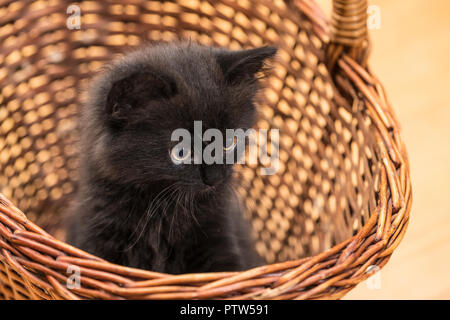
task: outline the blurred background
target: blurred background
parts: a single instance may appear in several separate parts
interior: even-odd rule
[[[382,269],[378,280],[361,284],[347,295],[345,299],[450,299],[450,105],[450,1],[446,0],[425,1],[421,0],[396,1],[388,0],[370,0],[368,4],[378,6],[381,14],[380,29],[371,30],[370,34],[373,42],[373,49],[370,61],[374,71],[381,79],[402,125],[404,139],[409,153],[413,188],[413,204],[409,226],[404,239],[393,255],[389,263]],[[316,0],[328,15],[331,11],[331,0]]]

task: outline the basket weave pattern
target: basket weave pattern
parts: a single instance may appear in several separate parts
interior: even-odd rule
[[[81,28],[71,30],[66,27],[68,1],[0,1],[0,176],[0,299],[218,299],[333,299],[341,297],[359,283],[385,265],[406,231],[412,199],[408,159],[400,134],[400,127],[382,86],[366,62],[369,49],[365,27],[366,0],[336,0],[331,25],[312,0],[207,1],[183,0],[166,2],[133,0],[81,1],[77,3],[82,13]],[[77,173],[77,111],[83,100],[82,90],[99,67],[130,47],[152,40],[170,40],[179,37],[194,39],[204,44],[228,47],[233,49],[273,44],[279,48],[279,55],[266,85],[258,128],[280,130],[280,165],[277,175],[261,176],[257,166],[238,167],[239,193],[252,224],[258,251],[269,264],[246,271],[197,274],[171,275],[114,265],[64,243],[60,224],[76,189]],[[81,288],[67,286],[73,265],[80,269]]]

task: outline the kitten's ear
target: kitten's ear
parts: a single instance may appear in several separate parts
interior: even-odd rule
[[[114,82],[108,94],[106,102],[106,113],[114,120],[123,120],[127,118],[132,110],[146,105],[149,101],[164,98],[168,98],[176,94],[177,89],[175,81],[168,76],[164,75],[159,75],[152,72],[143,72],[134,73],[118,81]]]
[[[266,60],[273,57],[277,53],[277,48],[269,46],[246,50],[234,51],[219,49],[215,52],[217,61],[223,73],[227,83],[232,84],[239,83],[245,81],[252,80],[255,78],[255,74],[262,70],[263,67]]]

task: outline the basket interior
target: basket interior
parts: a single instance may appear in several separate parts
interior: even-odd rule
[[[0,154],[0,192],[13,201],[31,219],[60,238],[65,238],[60,224],[77,188],[77,111],[83,100],[83,90],[91,77],[101,66],[129,49],[153,40],[170,40],[178,38],[190,38],[204,44],[221,46],[233,49],[273,44],[279,47],[279,54],[263,94],[264,98],[259,107],[261,115],[257,128],[280,129],[279,169],[276,175],[262,176],[258,166],[241,166],[237,172],[239,183],[238,191],[252,224],[258,251],[269,263],[316,254],[349,237],[361,228],[376,205],[379,163],[370,120],[357,105],[350,106],[336,102],[339,95],[326,68],[325,53],[326,43],[317,36],[314,25],[292,1],[242,1],[206,1],[190,0],[166,1],[83,1],[73,2],[55,0],[51,1],[4,1],[0,6]],[[81,10],[81,29],[67,28],[68,19],[77,19],[66,12],[70,4],[76,4]]]

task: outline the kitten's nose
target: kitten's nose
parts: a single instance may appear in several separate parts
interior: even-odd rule
[[[210,165],[202,165],[201,170],[201,174],[203,182],[208,185],[211,186],[215,185],[221,181],[222,181],[225,175],[224,173],[223,166],[221,165],[214,164]]]

